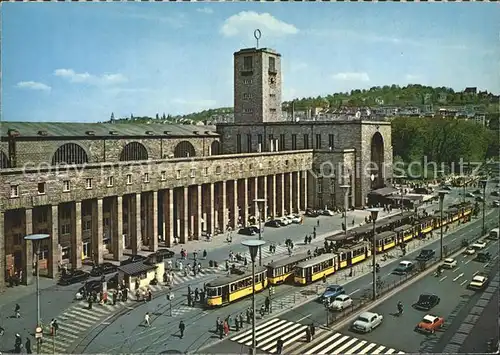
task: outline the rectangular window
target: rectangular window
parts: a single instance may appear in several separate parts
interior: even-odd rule
[[[82,221],[82,228],[84,231],[88,231],[92,229],[92,222],[93,221],[89,220],[84,221],[86,220]]]
[[[204,175],[207,176],[208,176],[209,172],[209,168],[207,167],[205,167],[204,170]]]
[[[68,260],[70,258],[71,254],[71,248],[69,247],[63,247],[61,251],[61,258],[64,260]]]
[[[252,150],[252,138],[251,134],[247,134],[247,152],[249,152],[249,154]]]
[[[241,138],[241,134],[237,134],[236,139],[236,147],[237,153],[241,153],[242,151]]]
[[[86,186],[85,184],[86,188],[87,189],[92,189],[92,178],[86,178]]]
[[[64,182],[63,180],[63,192],[69,192],[71,187],[70,182],[69,180],[65,180]]]
[[[61,225],[61,234],[69,234],[71,233],[70,229],[71,231],[71,225],[68,223],[66,223]]]
[[[190,177],[194,178],[195,176],[196,178],[196,169],[192,168],[194,169],[190,169]]]
[[[322,178],[318,178],[317,181],[317,192],[318,194],[322,193],[322,185],[323,183]]]
[[[297,134],[292,134],[292,148],[290,149],[295,150],[297,149]]]
[[[274,99],[275,97],[276,99],[276,94],[272,93],[270,94],[270,98]]]
[[[304,134],[303,137],[303,143],[304,149],[309,149],[309,143],[308,134]]]
[[[277,112],[276,111],[276,109],[274,108],[270,108],[270,112],[273,113]]]
[[[127,174],[126,183],[127,185],[131,185],[132,183],[132,174]]]
[[[181,170],[176,170],[176,178],[179,179],[181,178],[182,174],[181,175]]]
[[[329,134],[329,149],[334,149],[334,134]]]
[[[112,187],[114,184],[114,178],[113,176],[109,176],[107,179],[107,187]]]
[[[265,147],[264,145],[263,138],[262,134],[258,134],[258,144],[260,147],[261,151],[264,151]]]
[[[274,72],[276,72],[276,62],[274,57],[269,57],[269,71]]]
[[[39,184],[38,182],[37,190],[38,194],[42,195],[46,193],[46,183],[44,182],[40,182]]]
[[[161,171],[161,181],[166,181],[166,171]]]
[[[316,134],[316,140],[315,149],[321,149],[321,134]]]
[[[39,223],[46,223],[48,220],[48,211],[45,209],[41,210],[40,210],[38,214],[38,218],[37,219]]]
[[[248,114],[249,114],[253,113],[253,109],[251,108],[245,108],[244,110],[243,108],[243,113]]]
[[[249,85],[253,84],[253,80],[251,79],[244,79],[243,82],[243,84],[248,85]]]
[[[144,183],[149,183],[149,173],[145,173],[144,176]]]
[[[281,151],[285,150],[285,134],[280,134],[279,143],[279,150]]]
[[[246,100],[251,100],[252,98],[252,94],[248,93],[244,93],[243,95],[243,99]]]
[[[244,57],[243,68],[245,70],[252,70],[253,68],[253,60],[252,56],[246,56]]]

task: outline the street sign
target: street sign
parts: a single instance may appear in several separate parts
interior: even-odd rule
[[[42,327],[37,327],[35,330],[35,338],[42,338],[43,336],[43,331]]]

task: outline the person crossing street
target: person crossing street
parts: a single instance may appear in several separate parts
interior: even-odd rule
[[[144,315],[144,320],[145,326],[150,327],[150,317],[149,312],[146,312],[145,317]]]
[[[183,338],[185,329],[185,325],[183,321],[181,320],[179,324],[180,338],[181,339]]]

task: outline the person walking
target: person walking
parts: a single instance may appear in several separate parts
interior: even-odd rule
[[[58,328],[59,330],[59,325],[56,319],[54,317],[50,323],[52,334],[54,336],[58,335],[57,334]]]
[[[150,317],[149,312],[146,312],[145,316],[144,317],[144,322],[147,327],[150,327]]]
[[[185,329],[185,325],[183,321],[181,320],[179,324],[180,338],[181,339],[183,338]]]
[[[224,331],[224,336],[228,336],[229,332],[229,325],[227,321],[228,320],[224,321],[223,325]]]
[[[27,337],[25,344],[26,353],[28,354],[32,354],[31,343],[30,339],[28,338]]]
[[[21,317],[20,310],[20,305],[16,303],[15,308],[15,316],[16,318],[20,318]]]

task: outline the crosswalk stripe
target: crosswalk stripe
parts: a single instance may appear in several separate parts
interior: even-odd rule
[[[283,347],[287,346],[288,344],[301,338],[305,335],[305,328],[299,328],[294,331],[290,332],[281,339],[284,340]],[[263,350],[270,349],[268,351],[271,353],[276,353],[277,351],[276,342],[274,342],[269,349],[269,344],[266,348],[263,348]]]
[[[324,345],[325,342],[327,342],[327,341],[324,341],[308,351],[308,352],[304,353],[307,355],[313,354],[317,352],[317,350],[321,349]],[[341,335],[340,333],[336,333],[329,339],[328,340],[328,342],[332,340],[334,340],[340,336]]]
[[[372,354],[379,354],[384,348],[385,350],[385,346],[379,346],[379,348],[377,348],[374,352],[373,350]]]
[[[345,353],[347,354],[357,354],[357,350],[358,350],[364,346],[368,342],[366,341],[362,341],[362,342],[358,344],[351,349],[348,349],[350,350]]]
[[[278,328],[285,324],[285,326],[287,322],[283,320],[280,320],[280,321],[272,325],[265,328],[259,329],[261,330],[256,331],[256,338],[258,338],[262,335],[265,334],[269,334],[270,331],[275,328]],[[240,340],[239,343],[243,343],[247,344],[250,340],[250,344],[253,336],[251,333],[250,335],[244,338],[244,340]]]
[[[341,353],[346,349],[348,348],[354,343],[359,340],[357,338],[353,338],[339,348],[337,350],[336,348],[336,353]]]
[[[401,351],[399,352],[397,353],[399,354],[405,354],[405,353]]]
[[[88,321],[85,320],[80,318],[80,317],[65,313],[67,314],[64,315],[59,317],[64,319],[65,318],[74,323],[81,326],[81,327],[88,328],[94,324],[94,322]]]
[[[301,324],[295,324],[290,327],[291,328],[281,330],[279,333],[275,334],[267,339],[268,340],[261,341],[259,342],[259,346],[261,346],[262,350],[266,351],[270,348],[274,347],[276,345],[274,341],[276,339],[280,338],[280,337],[284,340],[286,340],[282,338],[287,338],[294,335],[298,332],[306,331],[305,330],[306,326],[302,326]],[[265,346],[262,346],[266,344],[269,344]],[[286,336],[284,335],[287,334]]]
[[[387,354],[391,354],[395,352],[396,350],[392,348],[390,349],[386,352],[384,353]]]
[[[98,321],[101,317],[97,315],[92,314],[88,314],[81,311],[81,310],[74,309],[67,313],[70,313],[75,315],[78,317],[85,317],[89,318],[94,321]]]
[[[339,345],[346,341],[349,337],[350,336],[344,336],[332,344],[330,345],[326,348],[321,351],[327,353],[331,350],[335,348]],[[338,351],[336,350],[335,350],[336,352]]]
[[[256,327],[255,329],[258,330],[270,325],[271,324],[281,320],[278,318],[274,318],[269,321]],[[231,339],[231,340],[236,341],[247,336],[252,333],[252,330],[249,330],[232,338]]]
[[[81,327],[77,327],[77,326],[71,323],[65,322],[60,325],[60,329],[66,331],[64,332],[69,332],[75,334],[80,334],[81,332]]]
[[[378,344],[372,343],[369,345],[361,351],[360,350],[359,354],[365,354],[377,345]]]

